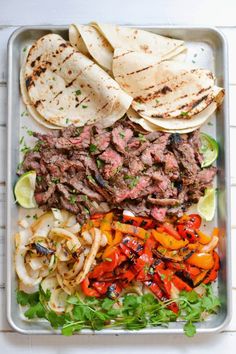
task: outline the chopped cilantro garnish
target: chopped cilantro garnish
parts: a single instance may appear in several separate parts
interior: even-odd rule
[[[36,179],[36,181],[39,182],[41,182],[43,178],[42,176],[38,176],[37,174]]]
[[[188,112],[184,111],[183,111],[179,114],[182,116],[188,116]]]
[[[123,139],[125,138],[125,136],[124,132],[119,132],[119,136]]]
[[[89,106],[86,105],[82,105],[82,108],[85,109]]]
[[[139,133],[138,136],[139,140],[142,142],[146,142],[147,140],[143,134]]]
[[[81,90],[79,89],[75,91],[75,95],[81,95]]]
[[[21,148],[21,150],[20,151],[24,153],[26,153],[30,151],[31,150],[30,147],[29,147],[25,145]]]
[[[90,144],[89,149],[90,153],[96,152],[97,150],[97,146],[93,144]]]
[[[24,140],[24,136],[22,136],[19,142],[19,144],[22,144]]]
[[[54,184],[58,184],[60,182],[60,178],[54,177],[52,177],[51,180]]]
[[[77,196],[75,195],[71,195],[69,199],[70,204],[75,204],[77,200]]]
[[[30,136],[33,136],[34,132],[31,130],[27,130],[27,134]]]
[[[125,175],[124,178],[125,180],[129,180],[129,186],[131,189],[135,187],[138,183],[139,179],[139,176],[135,176]]]
[[[96,163],[98,168],[102,168],[104,166],[104,162],[101,160],[100,159],[96,159]]]
[[[95,183],[96,183],[96,182],[92,176],[90,175],[88,175],[87,178],[90,182]]]

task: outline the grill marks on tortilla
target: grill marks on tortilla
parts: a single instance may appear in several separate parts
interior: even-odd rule
[[[27,57],[25,66],[22,70],[24,79],[24,85],[22,82],[22,94],[26,96],[24,101],[35,109],[34,113],[38,120],[42,121],[46,120],[51,123],[58,126],[67,126],[68,122],[73,123],[79,126],[96,121],[106,120],[105,125],[109,126],[124,115],[130,105],[132,98],[126,94],[112,78],[98,66],[93,62],[82,54],[78,52],[69,44],[56,34],[49,34],[37,41],[31,48]],[[79,98],[75,92],[79,90]]]
[[[128,53],[119,47],[115,52],[113,63],[113,73],[115,78],[119,83],[123,89],[133,97],[132,107],[142,118],[161,118],[170,119],[179,118],[188,119],[205,109],[210,104],[216,99],[216,93],[218,88],[214,85],[214,78],[212,73],[208,70],[195,68],[188,66],[184,63],[164,60],[149,54],[132,51]]]

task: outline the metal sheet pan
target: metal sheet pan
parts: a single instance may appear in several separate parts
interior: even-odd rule
[[[187,61],[195,63],[199,66],[207,68],[213,71],[217,78],[217,84],[225,88],[226,94],[224,102],[222,106],[211,119],[212,124],[203,126],[202,130],[207,132],[216,137],[220,146],[220,152],[217,165],[219,171],[216,183],[218,189],[217,198],[217,211],[215,219],[208,227],[218,226],[221,234],[219,249],[221,260],[221,268],[216,289],[220,297],[222,304],[221,310],[218,314],[211,317],[205,322],[197,324],[197,333],[209,333],[221,331],[229,323],[231,315],[231,283],[230,240],[230,198],[229,153],[229,128],[228,105],[228,70],[227,45],[223,36],[218,30],[211,28],[189,27],[170,27],[164,26],[158,27],[136,26],[156,33],[185,40],[188,47],[188,54]],[[40,126],[27,116],[21,119],[22,105],[19,87],[19,76],[21,57],[23,49],[42,36],[48,33],[57,33],[68,39],[68,27],[52,26],[33,26],[31,27],[22,27],[13,33],[8,44],[8,116],[7,175],[7,284],[7,314],[10,325],[18,332],[26,334],[54,334],[59,332],[52,330],[46,322],[25,321],[20,314],[16,299],[16,291],[17,284],[14,266],[14,235],[18,228],[17,223],[19,216],[20,208],[16,206],[12,190],[16,179],[16,169],[21,157],[19,140],[25,125],[36,130],[43,130]],[[151,334],[183,333],[182,322],[170,323],[169,328],[148,328],[138,331],[128,331],[120,329],[108,329],[95,333],[106,334]],[[82,334],[94,333],[88,330],[82,330]]]

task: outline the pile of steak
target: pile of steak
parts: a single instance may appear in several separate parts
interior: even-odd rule
[[[200,152],[200,139],[198,130],[192,133],[179,135],[160,132],[144,133],[126,118],[118,122],[111,128],[103,129],[97,125],[93,125],[77,128],[73,126],[47,134],[33,133],[37,141],[35,147],[25,155],[20,174],[34,169],[37,174],[35,197],[37,203],[46,210],[54,207],[67,210],[77,215],[77,219],[81,222],[94,213],[105,212],[115,208],[129,210],[136,215],[151,216],[159,221],[163,221],[166,216],[180,216],[192,203],[196,203],[204,193],[205,188],[210,186],[217,171],[215,167],[201,169],[202,156]]]

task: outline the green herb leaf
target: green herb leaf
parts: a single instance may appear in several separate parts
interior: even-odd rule
[[[196,326],[191,322],[187,322],[184,326],[184,332],[186,336],[191,337],[195,335],[196,333]]]
[[[23,291],[17,291],[17,303],[23,306],[30,305],[34,305],[38,303],[39,299],[39,292],[32,293],[30,294],[26,293]]]
[[[88,108],[88,106],[86,105],[82,105],[83,110],[84,109]]]
[[[183,111],[179,114],[182,116],[188,116],[188,112],[184,111]]]
[[[75,91],[75,95],[78,96],[76,95],[81,95],[81,90],[79,89]]]
[[[96,152],[97,150],[97,146],[93,144],[90,144],[89,149],[90,153]]]
[[[96,159],[96,163],[98,168],[102,168],[104,166],[104,162],[101,160],[100,159]]]
[[[146,142],[147,140],[143,134],[138,134],[138,137],[141,142]]]
[[[52,177],[51,180],[52,183],[56,184],[60,183],[60,178],[54,177]]]
[[[77,195],[71,195],[69,199],[70,204],[72,204],[72,205],[76,204],[77,200]]]
[[[90,182],[95,183],[96,183],[95,179],[90,175],[87,175],[87,178]]]
[[[122,132],[119,132],[119,136],[123,139],[125,138],[125,136],[124,132],[120,131]]]

